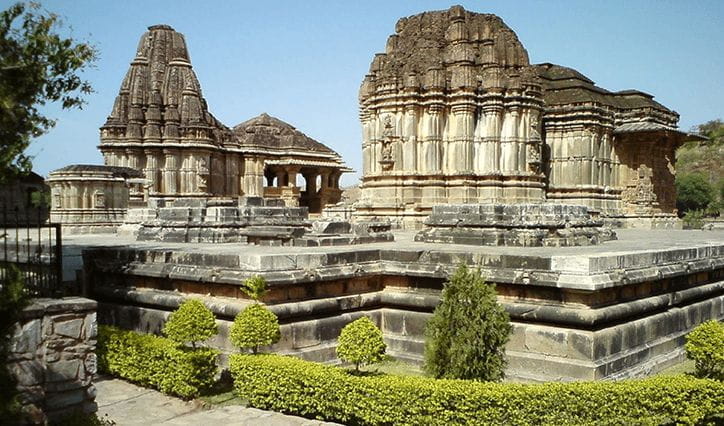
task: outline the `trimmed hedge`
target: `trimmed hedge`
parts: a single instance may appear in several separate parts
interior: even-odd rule
[[[349,424],[514,424],[519,425],[558,424],[658,424],[671,422],[693,424],[713,419],[724,411],[724,384],[717,381],[686,376],[661,376],[638,380],[533,384],[491,383],[460,380],[438,380],[427,378],[385,375],[373,376],[355,376],[342,369],[278,355],[248,355],[238,354],[231,357],[230,366],[236,392],[254,407]]]
[[[218,356],[218,351],[208,348],[193,349],[181,346],[169,339],[152,335],[138,333],[107,326],[99,326],[97,352],[99,370],[145,386],[155,388],[166,394],[175,395],[185,398],[197,397],[200,392],[211,387],[214,383],[217,370],[216,360]]]

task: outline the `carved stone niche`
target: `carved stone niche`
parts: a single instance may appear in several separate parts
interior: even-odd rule
[[[395,161],[392,147],[394,142],[398,139],[395,135],[394,128],[391,122],[390,116],[386,116],[382,140],[381,155],[379,162],[383,171],[390,171],[394,166]]]
[[[622,199],[627,205],[627,209],[636,213],[648,213],[653,212],[659,205],[652,180],[653,174],[653,170],[645,165],[640,165],[634,175],[628,183],[622,193]]]
[[[537,117],[533,117],[531,121],[530,136],[527,146],[527,162],[529,171],[535,174],[541,174],[543,171],[541,150],[542,152],[542,139],[539,130],[538,131],[539,126]]]
[[[93,195],[93,207],[96,208],[105,208],[106,206],[105,193],[102,191],[95,191]]]

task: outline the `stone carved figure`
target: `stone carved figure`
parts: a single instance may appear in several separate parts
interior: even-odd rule
[[[207,184],[208,180],[209,170],[206,159],[202,157],[197,164],[197,174],[196,178],[197,184],[197,191],[201,193],[205,193],[207,189]]]
[[[538,119],[535,115],[531,120],[530,129],[530,137],[527,146],[527,161],[529,169],[532,173],[538,174],[542,173],[542,164],[541,151],[542,139],[538,128],[539,124]]]
[[[395,139],[394,130],[389,114],[385,119],[384,129],[382,135],[381,160],[379,161],[381,165],[383,170],[389,170],[393,167],[394,163],[394,158],[392,150],[392,145]]]
[[[652,210],[658,205],[657,198],[652,180],[653,174],[653,170],[645,165],[640,165],[637,172],[627,185],[626,189],[622,193],[622,200],[627,204],[633,207],[636,211],[645,210]]]
[[[106,206],[105,199],[105,195],[104,193],[100,191],[96,191],[94,194],[94,208],[105,208]]]

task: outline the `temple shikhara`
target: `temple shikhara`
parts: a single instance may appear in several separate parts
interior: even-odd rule
[[[357,217],[387,217],[404,227],[419,228],[435,205],[475,203],[553,203],[583,205],[619,226],[670,226],[675,221],[674,152],[686,135],[676,129],[679,114],[654,101],[652,96],[636,90],[610,92],[573,69],[548,63],[530,64],[527,52],[515,34],[498,16],[471,12],[457,6],[444,11],[428,12],[398,20],[394,34],[388,38],[385,53],[376,54],[359,92],[362,139],[363,172],[361,198],[357,206]]]
[[[132,168],[142,171],[148,181],[148,196],[159,198],[260,196],[282,198],[290,205],[308,207],[311,212],[319,212],[324,205],[337,203],[340,198],[339,179],[342,173],[350,171],[337,153],[282,121],[264,114],[231,128],[224,125],[210,113],[199,82],[193,70],[183,35],[166,25],[155,25],[141,37],[136,55],[126,75],[107,121],[101,128],[100,148],[106,165]],[[297,184],[297,175],[305,179],[303,191]]]

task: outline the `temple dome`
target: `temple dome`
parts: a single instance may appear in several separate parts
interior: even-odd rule
[[[336,152],[323,144],[309,137],[290,124],[268,114],[264,113],[258,116],[243,122],[233,127],[233,132],[241,146],[251,146],[279,150],[291,149],[304,150],[330,154],[338,156]]]
[[[398,90],[403,87],[407,89],[421,89],[475,88],[482,83],[484,87],[507,87],[518,84],[515,80],[529,80],[535,78],[534,71],[530,66],[527,52],[513,31],[498,16],[467,11],[460,6],[454,6],[447,10],[427,12],[400,19],[396,24],[395,33],[388,38],[385,52],[376,54],[360,90],[360,99],[367,99],[377,91]]]

